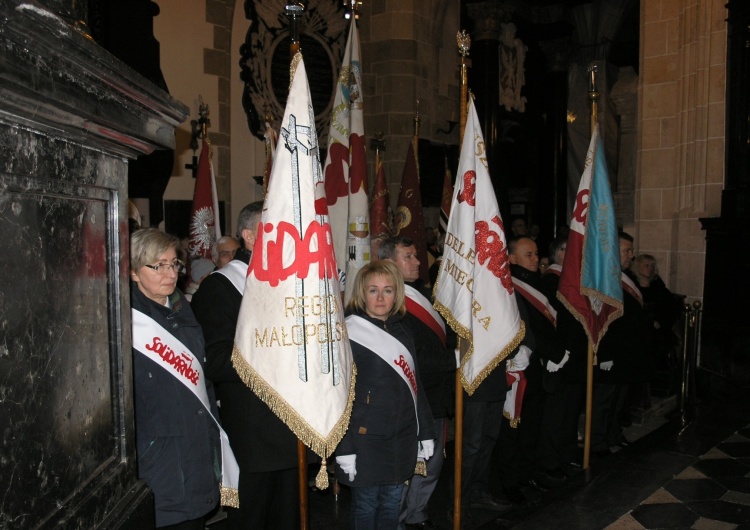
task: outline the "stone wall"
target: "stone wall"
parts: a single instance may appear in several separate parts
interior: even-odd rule
[[[698,218],[719,216],[724,174],[724,133],[726,36],[726,12],[724,0],[641,0],[641,54],[639,84],[639,148],[636,202],[636,247],[638,253],[649,253],[656,256],[662,276],[673,291],[695,298],[702,298],[705,255],[705,239]]]
[[[365,104],[365,131],[367,139],[375,137],[375,131],[382,131],[387,146],[383,156],[384,171],[388,182],[391,201],[394,207],[397,199],[408,145],[414,133],[414,117],[419,99],[420,137],[438,142],[458,143],[458,128],[449,136],[437,133],[437,129],[447,129],[447,120],[458,121],[459,109],[458,54],[455,35],[459,30],[459,3],[451,0],[372,0],[363,3],[360,24]],[[374,162],[374,152],[368,152],[369,163]],[[369,172],[371,184],[375,181],[372,167]],[[438,185],[442,186],[442,176]]]

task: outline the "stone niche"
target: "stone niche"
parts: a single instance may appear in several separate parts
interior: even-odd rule
[[[0,425],[0,528],[16,529],[35,528],[153,528],[153,498],[145,485],[137,480],[133,413],[128,264],[127,182],[128,160],[159,148],[174,148],[174,128],[186,118],[188,109],[34,1],[0,0],[0,249]]]

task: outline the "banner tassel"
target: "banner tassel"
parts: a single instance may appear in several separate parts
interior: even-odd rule
[[[316,477],[315,483],[317,488],[320,490],[326,490],[329,486],[329,481],[328,477],[326,460],[324,457],[321,461],[321,467]]]

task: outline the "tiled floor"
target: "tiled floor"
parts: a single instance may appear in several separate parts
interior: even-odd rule
[[[684,425],[677,416],[625,449],[609,457],[593,460],[589,470],[576,473],[553,489],[544,493],[523,489],[529,502],[501,515],[480,510],[469,513],[463,519],[463,528],[474,530],[516,529],[593,529],[624,530],[647,529],[750,530],[750,388],[722,387],[707,391],[695,408],[693,420]],[[309,530],[342,530],[348,528],[348,491],[342,488],[337,500],[330,488],[325,492],[309,492]],[[440,529],[452,529],[451,521],[453,464],[450,456],[430,505],[430,518]],[[219,530],[221,525],[212,525],[211,529]]]

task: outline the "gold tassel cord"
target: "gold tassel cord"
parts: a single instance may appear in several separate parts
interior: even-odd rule
[[[315,483],[317,488],[320,490],[324,490],[329,487],[329,483],[327,469],[327,463],[325,458],[322,459],[321,467],[316,477]]]

